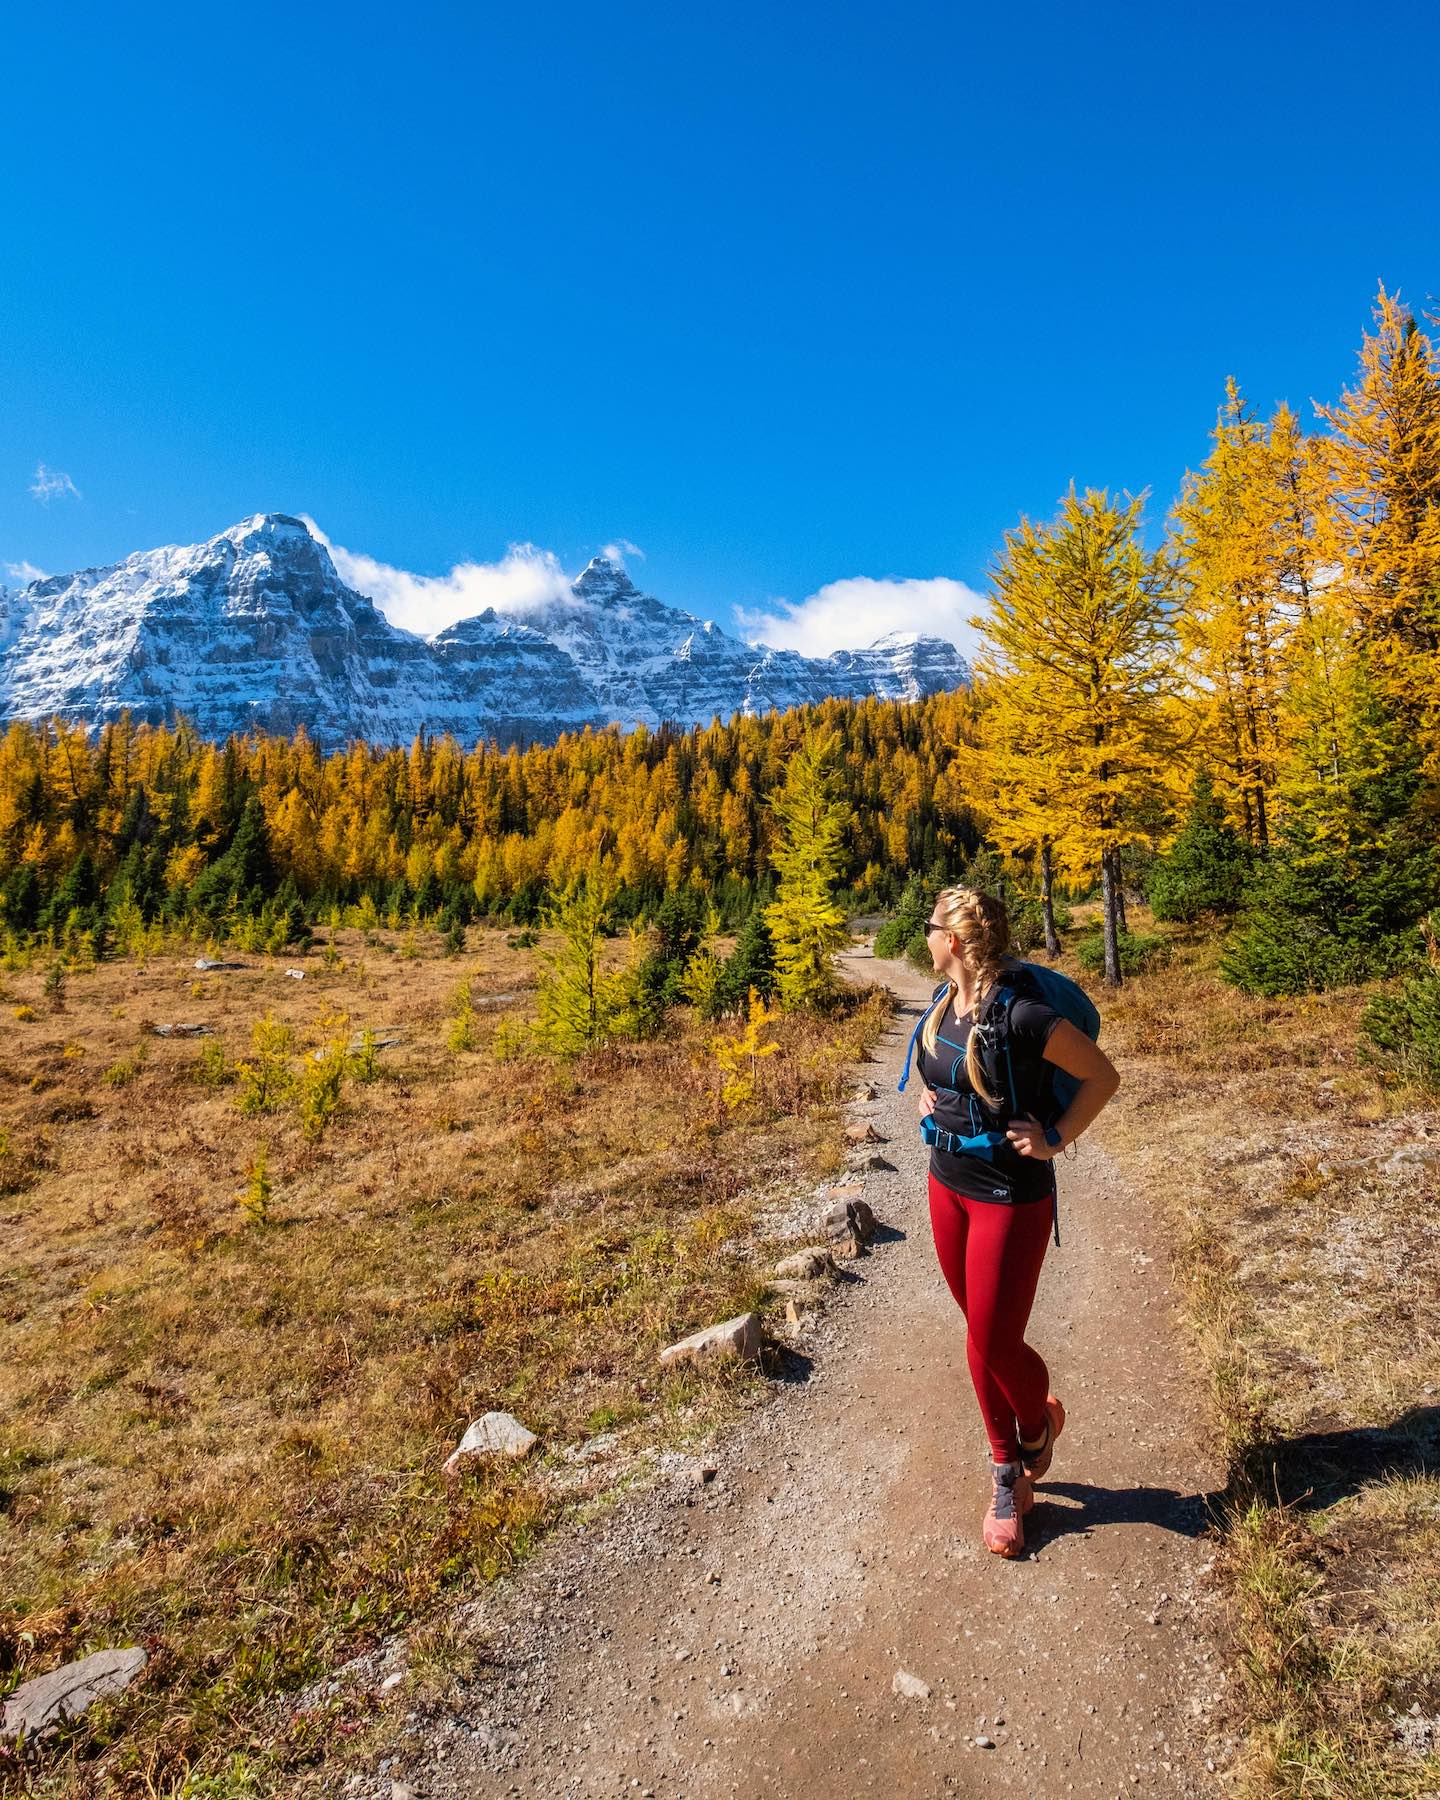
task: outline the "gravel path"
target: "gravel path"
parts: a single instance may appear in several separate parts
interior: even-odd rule
[[[588,1529],[566,1534],[483,1606],[496,1662],[465,1717],[427,1723],[422,1741],[375,1791],[443,1800],[453,1796],[808,1796],[1201,1795],[1215,1791],[1204,1764],[1230,1747],[1206,1735],[1222,1677],[1205,1631],[1210,1561],[1202,1496],[1219,1474],[1200,1451],[1192,1380],[1178,1364],[1164,1244],[1154,1212],[1092,1144],[1060,1166],[1062,1249],[1048,1254],[1032,1331],[1071,1417],[1027,1530],[1033,1550],[1014,1563],[984,1553],[977,1532],[988,1494],[987,1451],[965,1365],[963,1324],[938,1270],[928,1228],[925,1169],[912,1098],[894,1093],[905,1042],[931,985],[914,971],[856,950],[843,958],[852,979],[885,981],[899,1001],[895,1022],[863,1073],[880,1097],[855,1112],[872,1120],[895,1170],[867,1173],[864,1194],[888,1232],[859,1260],[802,1346],[810,1367],[716,1446],[707,1485],[682,1470]]]

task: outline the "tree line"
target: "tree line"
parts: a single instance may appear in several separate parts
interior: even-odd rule
[[[682,905],[690,962],[702,916],[732,930],[774,905],[786,850],[786,778],[808,745],[825,747],[810,786],[831,806],[824,884],[794,878],[783,898],[786,931],[826,940],[838,906],[889,910],[982,864],[1029,909],[1039,942],[1058,949],[1056,893],[1103,897],[1101,973],[1118,983],[1130,952],[1126,900],[1146,893],[1160,918],[1231,921],[1223,969],[1242,988],[1279,994],[1386,974],[1414,959],[1437,894],[1436,824],[1440,793],[1440,365],[1422,322],[1382,288],[1351,384],[1308,431],[1286,405],[1262,420],[1229,383],[1205,459],[1187,479],[1158,542],[1146,541],[1143,498],[1072,489],[1049,522],[1020,521],[994,562],[973,687],[915,702],[843,701],[687,729],[585,731],[521,750],[421,736],[406,750],[357,744],[323,755],[303,730],[288,737],[252,732],[207,744],[187,724],[11,725],[0,740],[0,925],[13,936],[124,941],[156,922],[283,945],[328,912],[370,923],[434,920],[453,933],[475,916],[533,924],[552,900],[584,883],[603,895],[606,930]]]
[[[549,896],[591,875],[609,886],[612,911],[622,922],[655,912],[666,896],[687,888],[712,897],[727,928],[741,925],[756,902],[773,900],[779,824],[768,807],[809,734],[828,737],[835,793],[849,806],[844,847],[851,904],[881,908],[894,900],[912,868],[940,866],[975,848],[979,829],[951,768],[946,743],[968,733],[972,699],[965,690],[912,703],[831,700],[796,712],[681,729],[565,734],[552,746],[462,749],[450,737],[418,737],[407,751],[357,743],[323,756],[302,729],[290,737],[254,732],[209,744],[182,721],[172,726],[116,721],[94,733],[60,722],[11,724],[0,739],[0,923],[16,934],[105,929],[125,907],[141,918],[216,930],[269,908],[281,930],[338,908],[363,910],[366,922],[488,918],[532,925]]]

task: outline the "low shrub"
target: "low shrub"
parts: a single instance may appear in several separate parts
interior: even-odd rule
[[[1140,974],[1163,965],[1171,959],[1172,947],[1168,937],[1158,933],[1134,933],[1123,931],[1117,934],[1121,976]],[[1088,974],[1103,976],[1105,964],[1104,938],[1102,931],[1092,931],[1077,939],[1074,945],[1076,956]]]
[[[1375,994],[1368,1002],[1360,1019],[1360,1029],[1370,1044],[1361,1048],[1371,1059],[1395,1068],[1398,1072],[1429,1087],[1440,1088],[1440,970],[1432,965],[1405,980],[1397,992]]]

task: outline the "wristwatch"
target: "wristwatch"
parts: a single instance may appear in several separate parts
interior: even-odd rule
[[[1044,1137],[1047,1146],[1057,1150],[1063,1147],[1063,1136],[1057,1127],[1053,1126],[1045,1130]]]

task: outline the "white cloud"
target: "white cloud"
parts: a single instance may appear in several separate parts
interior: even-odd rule
[[[567,577],[554,553],[529,544],[511,545],[504,558],[494,563],[462,563],[440,576],[417,575],[335,545],[311,517],[301,515],[309,531],[328,551],[343,582],[371,598],[392,624],[429,638],[460,619],[474,616],[492,607],[505,616],[523,618],[526,613],[548,604],[576,604]]]
[[[22,559],[17,562],[7,562],[3,565],[6,575],[13,581],[26,585],[34,581],[46,579],[48,573],[26,560]]]
[[[82,499],[81,494],[68,473],[48,468],[44,463],[39,462],[29,492],[47,506],[52,499],[67,497]]]
[[[960,581],[944,577],[920,579],[877,579],[860,576],[830,582],[802,602],[777,601],[775,611],[735,607],[736,624],[749,640],[777,648],[789,648],[811,657],[824,657],[841,648],[863,648],[890,632],[913,631],[951,641],[972,660],[979,635],[969,621],[985,607],[984,597]]]
[[[628,540],[623,538],[603,546],[600,554],[613,563],[624,566],[627,557],[634,557],[641,561],[645,561],[645,553],[641,548]]]

